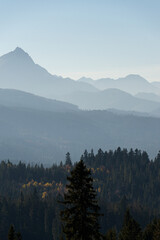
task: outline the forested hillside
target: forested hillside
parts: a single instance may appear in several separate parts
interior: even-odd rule
[[[160,208],[159,204],[160,200],[160,153],[152,162],[149,158],[146,152],[142,152],[139,150],[128,150],[119,148],[116,150],[103,152],[100,148],[96,154],[92,151],[89,154],[86,150],[81,157],[88,168],[91,168],[92,176],[94,180],[94,187],[96,190],[99,204],[101,208],[100,212],[104,214],[100,219],[101,231],[105,234],[109,229],[114,228],[119,232],[122,226],[123,218],[126,209],[129,208],[133,216],[140,224],[142,229],[156,217],[160,217]],[[8,161],[2,161],[0,165],[0,182],[4,184],[0,184],[0,239],[3,240],[7,239],[7,234],[10,224],[14,225],[17,231],[21,232],[24,240],[40,240],[38,239],[58,240],[61,233],[61,226],[59,214],[63,206],[57,202],[63,199],[63,194],[65,190],[66,183],[66,176],[70,174],[70,170],[74,168],[70,158],[69,152],[66,156],[66,162],[59,165],[54,165],[49,168],[44,168],[43,165],[27,165],[20,162],[16,165]]]

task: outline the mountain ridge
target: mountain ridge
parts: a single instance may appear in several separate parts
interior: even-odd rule
[[[111,78],[103,78],[95,80],[89,78],[85,78],[85,77],[79,79],[78,81],[83,82],[89,81],[90,83],[91,84],[100,90],[104,90],[110,88],[116,88],[124,91],[134,95],[138,93],[139,92],[152,92],[158,94],[160,94],[160,90],[153,84],[149,82],[144,78],[137,74],[129,74],[127,76],[115,79]]]
[[[0,116],[0,145],[1,159],[20,160],[28,162],[35,162],[39,161],[45,163],[53,164],[55,161],[60,162],[68,151],[71,153],[73,161],[78,161],[81,154],[87,149],[89,150],[93,148],[96,152],[99,148],[106,149],[115,149],[119,146],[123,148],[140,148],[147,151],[151,156],[155,156],[159,150],[160,135],[159,118],[148,117],[140,116],[126,115],[105,111],[85,111],[61,112],[51,112],[31,109],[0,106],[1,115]]]
[[[60,95],[67,93],[71,93],[73,91],[80,89],[84,91],[99,91],[95,87],[86,83],[77,82],[69,78],[65,78],[54,75],[52,75],[45,69],[39,65],[34,63],[31,57],[20,48],[16,48],[15,50],[11,52],[0,57],[0,88],[7,88],[20,90],[28,92],[45,97],[51,98],[55,98]]]
[[[160,107],[160,103],[153,101],[145,99],[142,99],[132,95],[131,94],[121,90],[113,88],[109,88],[99,92],[77,92],[71,93],[73,94],[66,95],[63,97],[63,101],[64,101],[78,105],[80,109],[85,110],[105,110],[113,108],[118,110],[127,111],[145,112],[148,113],[155,111]]]
[[[18,90],[10,89],[0,89],[0,104],[7,107],[20,107],[33,109],[57,112],[76,111],[78,111],[78,107],[75,105],[68,103],[56,100],[46,98],[39,96],[26,92]]]

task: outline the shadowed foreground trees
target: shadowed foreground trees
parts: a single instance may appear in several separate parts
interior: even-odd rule
[[[22,240],[22,238],[21,233],[17,232],[19,233],[16,233],[13,225],[11,225],[8,233],[8,240]]]
[[[154,161],[149,158],[146,152],[142,152],[139,150],[129,150],[117,148],[117,150],[104,152],[100,149],[95,155],[92,150],[89,154],[86,150],[82,157],[87,168],[91,168],[94,188],[98,196],[98,203],[104,216],[100,220],[101,231],[107,238],[107,240],[115,240],[115,233],[108,229],[116,229],[117,235],[117,239],[122,228],[123,218],[126,209],[130,209],[132,216],[140,225],[143,230],[143,240],[155,240],[160,238],[160,224],[158,224],[160,217],[160,152]],[[42,165],[25,164],[21,162],[14,164],[9,161],[1,161],[0,167],[0,240],[8,240],[8,231],[10,224],[13,224],[17,230],[21,232],[24,240],[60,240],[61,232],[61,223],[59,213],[65,205],[58,204],[58,200],[63,199],[66,183],[66,177],[75,166],[75,164],[64,163],[59,165],[53,164],[53,166],[47,168]],[[68,152],[66,159],[71,158]]]
[[[100,227],[98,221],[98,217],[100,216],[99,211],[99,207],[97,203],[96,197],[96,193],[93,187],[93,180],[91,176],[91,172],[84,164],[83,160],[80,160],[80,162],[76,164],[75,168],[71,172],[71,176],[67,177],[69,184],[65,186],[67,191],[64,195],[64,201],[62,202],[65,206],[65,209],[61,211],[61,217],[63,224],[63,231],[65,235],[67,240],[97,240],[102,239],[101,235],[99,231]]]

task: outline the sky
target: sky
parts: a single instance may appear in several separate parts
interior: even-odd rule
[[[77,79],[83,76],[90,77],[94,79],[105,77],[109,77],[116,78],[125,76],[129,74],[139,74],[144,77],[149,81],[160,81],[160,0],[61,0],[0,0],[0,56],[13,50],[18,46],[28,53],[36,63],[47,69],[50,73],[72,78]]]

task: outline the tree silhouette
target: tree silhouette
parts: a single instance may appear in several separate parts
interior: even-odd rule
[[[70,153],[68,151],[66,154],[66,158],[65,165],[73,166],[72,165],[72,161],[71,160]]]
[[[12,224],[9,229],[8,236],[8,240],[15,240],[15,230]]]
[[[97,203],[96,197],[96,193],[93,187],[93,180],[91,176],[91,172],[84,164],[83,160],[80,160],[80,162],[76,164],[75,168],[71,172],[71,176],[67,177],[69,184],[65,186],[67,191],[64,195],[64,201],[62,202],[65,206],[65,209],[61,211],[61,217],[63,224],[63,231],[65,235],[67,240],[97,240],[101,239],[101,235],[99,231],[100,227],[98,221],[98,217],[100,216],[99,211],[99,207]]]
[[[140,227],[138,223],[134,220],[130,214],[129,210],[127,210],[124,217],[124,222],[121,230],[119,234],[119,240],[142,240],[142,232]]]

